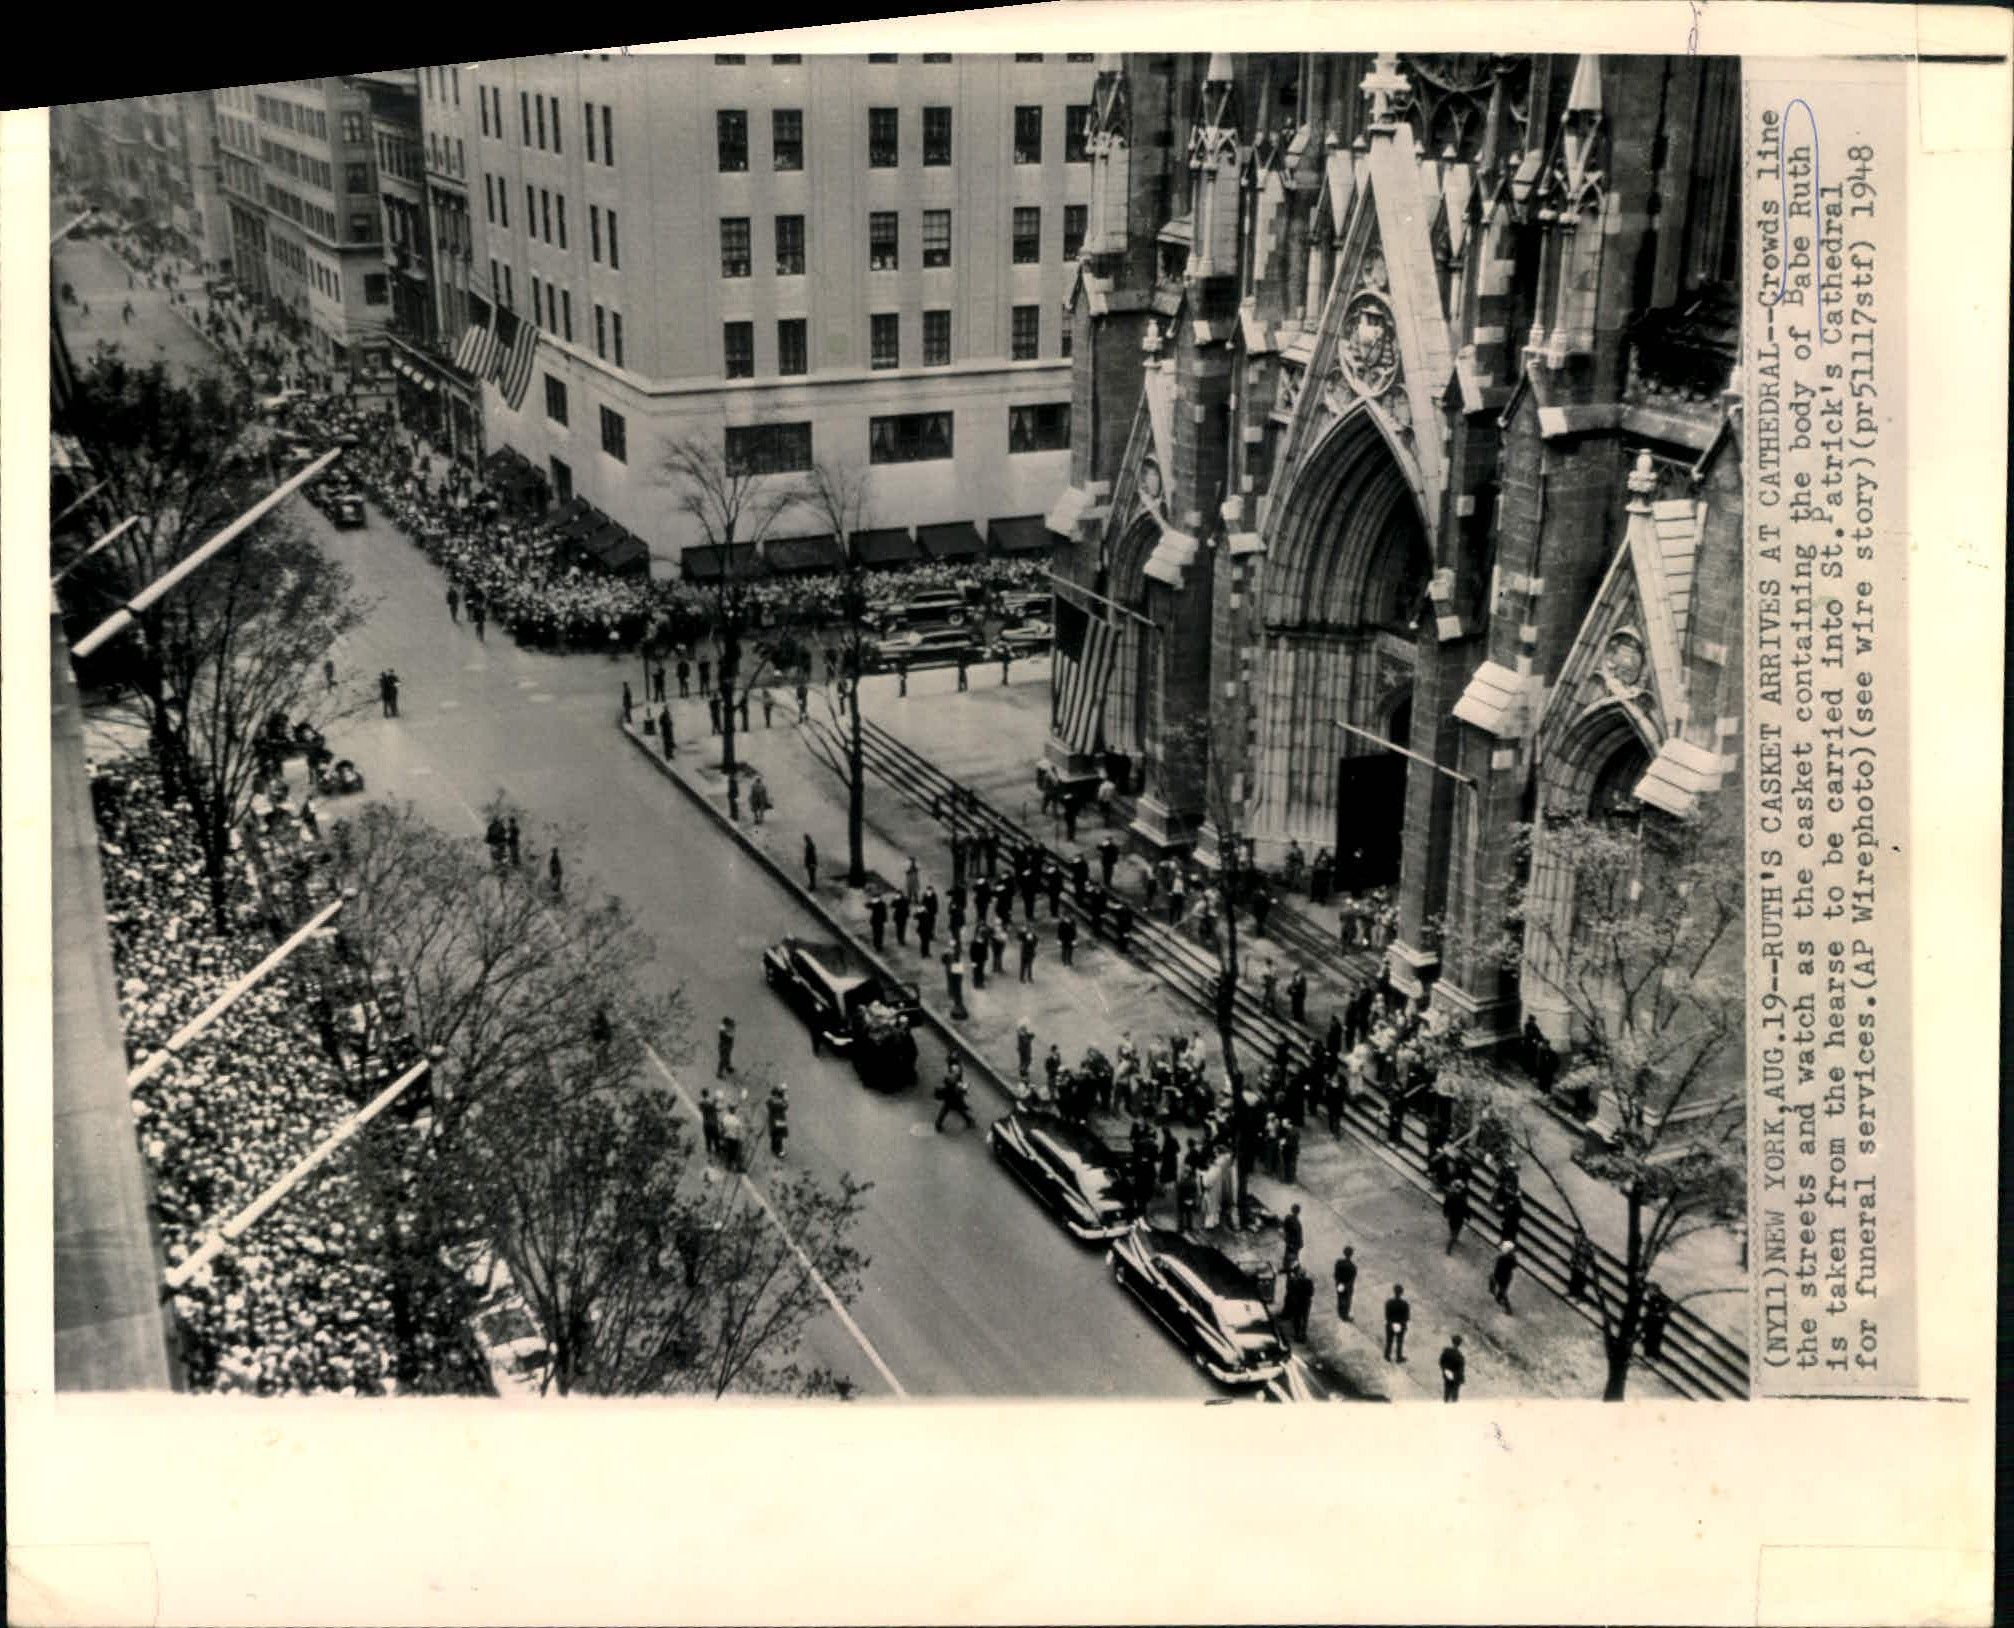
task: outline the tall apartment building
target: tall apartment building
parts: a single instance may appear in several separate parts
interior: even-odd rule
[[[312,362],[329,373],[372,379],[381,373],[391,306],[390,280],[384,257],[370,94],[362,82],[319,77],[214,91],[222,164],[221,178],[231,224],[234,271],[306,345]]]
[[[697,435],[777,470],[828,460],[870,467],[877,527],[990,522],[1044,514],[1068,477],[1070,371],[1063,303],[1084,229],[1092,62],[1080,56],[620,56],[584,54],[465,65],[425,107],[466,151],[472,316],[493,304],[537,325],[532,384],[515,410],[493,387],[484,391],[488,443],[516,448],[550,476],[556,496],[580,495],[651,545],[662,571],[700,539],[656,473],[668,442]]]
[[[480,309],[487,310],[480,288],[474,286],[474,245],[469,209],[469,168],[473,146],[462,117],[465,77],[461,66],[429,66],[417,71],[419,148],[423,168],[422,229],[429,260],[426,276],[433,311],[431,334],[421,343],[395,331],[395,370],[401,375],[401,411],[405,422],[422,426],[459,458],[479,460],[486,447],[483,431],[483,381],[456,364],[460,343]]]
[[[1485,1034],[1515,1031],[1527,1014],[1560,1039],[1568,1012],[1534,933],[1514,978],[1494,953],[1520,822],[1536,822],[1527,913],[1564,927],[1572,890],[1543,832],[1556,814],[1632,822],[1686,818],[1732,789],[1742,701],[1740,389],[1738,374],[1739,63],[1723,57],[1131,54],[1102,59],[1094,98],[1092,225],[1075,291],[1076,462],[1053,523],[1071,534],[1056,569],[1085,588],[1081,604],[1117,646],[1103,711],[1068,707],[1049,751],[1066,777],[1116,770],[1139,790],[1135,838],[1149,850],[1215,844],[1226,821],[1272,867],[1293,844],[1336,852],[1340,890],[1390,888],[1399,916],[1392,977]]]

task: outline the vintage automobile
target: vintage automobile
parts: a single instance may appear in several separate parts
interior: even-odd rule
[[[908,595],[893,607],[893,620],[902,626],[913,628],[938,625],[961,626],[966,622],[973,608],[968,595],[960,589],[920,590]]]
[[[325,511],[334,525],[341,529],[355,529],[366,525],[366,512],[362,494],[354,488],[340,485],[329,492],[325,500]]]
[[[960,626],[902,631],[865,646],[862,656],[863,668],[869,672],[892,670],[898,660],[905,661],[912,670],[921,666],[953,664],[962,653],[968,660],[976,660],[979,652],[969,632]]]
[[[1049,654],[1053,639],[1053,628],[1047,621],[1032,621],[1003,628],[996,637],[991,653],[995,660],[1005,653],[1019,658]]]
[[[1130,1228],[1136,1207],[1127,1193],[1127,1176],[1121,1159],[1096,1134],[1046,1110],[1020,1106],[990,1125],[987,1140],[996,1159],[1044,1203],[1076,1238],[1086,1241],[1119,1237]]]
[[[903,1087],[914,1082],[917,1050],[911,1028],[920,1018],[920,990],[914,984],[900,984],[881,976],[841,943],[808,941],[792,936],[764,951],[763,968],[766,982],[796,1008],[812,1029],[815,1047],[827,1047],[849,1056],[864,1082],[883,1089]]]
[[[1221,1252],[1174,1230],[1150,1226],[1143,1220],[1114,1242],[1107,1256],[1116,1282],[1140,1301],[1190,1354],[1198,1368],[1223,1385],[1240,1387],[1268,1384],[1285,1378],[1290,1352],[1254,1279]]]
[[[1051,616],[1053,596],[1050,592],[1017,591],[1004,592],[1000,597],[999,607],[1001,619],[1010,624],[1016,624],[1040,621],[1046,623]]]

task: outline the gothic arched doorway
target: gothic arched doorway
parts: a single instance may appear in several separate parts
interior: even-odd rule
[[[1135,772],[1154,754],[1159,652],[1152,632],[1131,617],[1115,617],[1117,644],[1107,693],[1103,724],[1106,747],[1131,759]],[[1150,516],[1143,516],[1128,529],[1114,550],[1100,590],[1115,603],[1149,616],[1151,582],[1143,571],[1161,536],[1160,525]]]
[[[1354,872],[1363,889],[1397,881],[1408,760],[1376,740],[1413,747],[1410,687],[1431,560],[1416,475],[1402,458],[1380,409],[1360,400],[1324,435],[1289,479],[1270,540],[1263,597],[1265,640],[1256,777],[1250,800],[1252,829],[1264,847],[1277,848],[1294,838],[1310,849],[1338,840],[1339,886]]]

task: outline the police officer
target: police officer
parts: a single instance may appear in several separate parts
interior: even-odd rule
[[[1384,1307],[1385,1325],[1384,1359],[1388,1362],[1405,1362],[1404,1343],[1410,1319],[1410,1305],[1404,1296],[1402,1285],[1394,1285],[1393,1293],[1387,1300]]]
[[[1064,878],[1061,869],[1051,860],[1043,868],[1042,879],[1052,917],[1060,917]]]
[[[1025,1086],[1028,1082],[1031,1070],[1035,1037],[1028,1019],[1024,1016],[1018,1022],[1016,1032],[1016,1042],[1018,1073],[1021,1083]]]
[[[1305,1345],[1309,1338],[1308,1328],[1314,1293],[1313,1278],[1296,1261],[1287,1269],[1284,1308],[1295,1344]]]
[[[873,946],[878,953],[885,948],[885,936],[889,907],[887,898],[877,892],[869,903],[869,920]],[[906,918],[906,908],[903,913]]]
[[[937,897],[934,888],[926,890],[919,905],[916,926],[919,954],[927,959],[930,953],[930,943],[935,930],[937,911]]]
[[[1066,967],[1072,966],[1075,941],[1077,936],[1077,925],[1074,917],[1066,915],[1057,920],[1056,933],[1061,964]]]
[[[1352,1307],[1358,1272],[1358,1268],[1353,1257],[1353,1246],[1345,1246],[1342,1255],[1335,1261],[1333,1271],[1338,1319],[1346,1321],[1352,1320]]]
[[[896,941],[900,943],[906,943],[906,931],[910,915],[910,902],[906,894],[898,892],[894,896],[892,904]],[[889,908],[885,900],[879,900],[885,909]]]
[[[1024,925],[1019,935],[1020,960],[1019,965],[1019,982],[1032,983],[1032,972],[1036,951],[1036,936],[1031,927]]]
[[[1462,1349],[1463,1337],[1457,1332],[1440,1354],[1439,1363],[1443,1384],[1443,1401],[1449,1403],[1457,1401],[1465,1378],[1465,1357]]]

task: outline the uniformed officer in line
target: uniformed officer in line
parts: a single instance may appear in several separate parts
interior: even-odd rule
[[[1462,1349],[1463,1337],[1457,1332],[1440,1354],[1439,1362],[1443,1385],[1443,1401],[1449,1403],[1457,1401],[1465,1378],[1465,1357]]]
[[[1077,937],[1077,925],[1074,917],[1066,915],[1058,919],[1056,931],[1061,964],[1067,967],[1073,964],[1074,945]]]
[[[910,914],[910,901],[905,893],[897,892],[894,897],[892,907],[897,943],[906,943],[906,931]]]
[[[1023,983],[1032,983],[1032,972],[1036,951],[1036,936],[1031,927],[1024,925],[1019,935],[1020,960],[1019,965],[1019,981]]]
[[[1358,1271],[1353,1255],[1353,1246],[1345,1246],[1342,1255],[1335,1261],[1333,1271],[1338,1319],[1346,1321],[1352,1321],[1352,1306]]]
[[[1384,1307],[1385,1325],[1384,1357],[1386,1361],[1405,1362],[1404,1344],[1410,1317],[1410,1305],[1404,1296],[1402,1285],[1395,1285],[1392,1294],[1387,1300]]]

